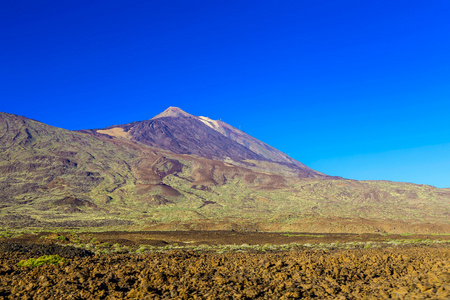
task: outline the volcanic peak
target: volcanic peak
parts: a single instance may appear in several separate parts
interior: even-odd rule
[[[150,119],[150,120],[154,120],[159,118],[170,117],[192,117],[194,116],[190,114],[177,107],[173,107],[171,106],[159,114]]]

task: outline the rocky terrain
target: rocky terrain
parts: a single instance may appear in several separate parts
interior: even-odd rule
[[[223,122],[191,115],[177,108],[171,108],[148,120],[98,129],[75,132],[53,127],[24,117],[0,112],[0,228],[105,227],[122,230],[229,230],[264,231],[442,233],[450,231],[450,190],[421,185],[380,181],[357,181],[328,176],[307,167],[277,150]]]
[[[343,249],[334,244],[333,248],[321,249],[306,249],[300,246],[280,251],[271,250],[271,245],[256,251],[244,245],[233,250],[219,253],[205,248],[182,250],[163,248],[157,251],[129,253],[123,251],[109,254],[97,254],[69,246],[58,246],[41,239],[39,244],[23,244],[3,240],[0,244],[0,299],[300,299],[448,299],[450,295],[450,250],[448,243],[423,245],[409,244],[377,248],[370,247]],[[39,266],[21,266],[27,261],[40,255],[53,255],[61,259],[56,262]]]

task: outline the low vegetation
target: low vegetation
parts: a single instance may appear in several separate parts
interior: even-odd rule
[[[58,265],[62,263],[66,262],[66,260],[58,255],[44,255],[38,258],[30,258],[26,260],[21,260],[18,264],[17,262],[17,266],[22,267],[38,267],[44,265]]]

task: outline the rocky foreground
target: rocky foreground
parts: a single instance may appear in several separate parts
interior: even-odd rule
[[[394,248],[337,250],[332,251],[312,250],[260,253],[244,252],[218,253],[200,253],[192,251],[172,251],[164,253],[129,254],[104,254],[96,255],[76,248],[51,245],[47,246],[39,245],[4,245],[0,250],[0,299],[301,299],[425,299],[450,299],[450,247],[443,245],[399,247]],[[45,265],[37,267],[20,267],[16,265],[21,260],[48,254],[57,254],[67,259],[59,265]]]

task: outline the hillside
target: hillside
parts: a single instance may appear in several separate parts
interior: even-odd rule
[[[251,139],[230,128],[221,133],[199,120],[174,109],[165,112],[173,116],[161,115],[146,121],[102,129],[79,132],[68,131],[15,115],[0,113],[0,227],[112,227],[123,229],[195,229],[278,230],[295,230],[314,232],[447,232],[450,228],[450,190],[421,185],[380,181],[357,181],[330,177],[310,169],[298,162],[276,161],[277,151],[272,152],[273,157],[254,149],[264,144],[256,140],[245,147],[241,144]],[[191,142],[189,150],[181,141],[177,144],[191,153],[176,153],[149,141],[166,141],[171,148],[168,132],[177,132],[180,136],[185,130],[180,124],[189,125],[191,137],[211,138],[209,148]],[[223,138],[235,141],[224,151],[236,156],[223,158],[224,153],[216,143],[221,143]],[[167,129],[160,140],[145,130]],[[209,149],[203,156],[191,152]],[[203,125],[197,134],[198,122]],[[140,135],[142,141],[135,141]]]

